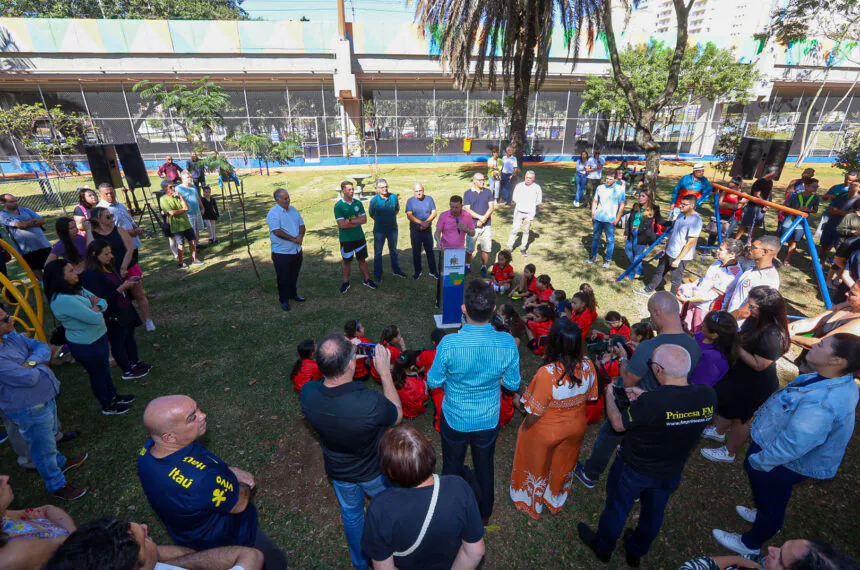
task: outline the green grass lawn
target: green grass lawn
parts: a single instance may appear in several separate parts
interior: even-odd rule
[[[137,382],[116,381],[121,391],[138,395],[132,412],[120,417],[102,417],[83,370],[73,364],[55,369],[63,385],[58,404],[64,429],[81,429],[81,437],[61,449],[68,457],[87,451],[91,459],[69,479],[91,490],[81,501],[62,505],[80,523],[106,514],[148,523],[156,541],[167,542],[167,535],[146,501],[137,477],[136,454],[147,438],[140,419],[148,400],[171,392],[191,395],[209,416],[205,445],[226,461],[254,473],[258,483],[255,497],[264,530],[283,547],[293,568],[346,568],[350,565],[335,495],[324,474],[321,450],[302,416],[288,377],[299,341],[340,330],[347,319],[361,318],[372,341],[386,324],[399,324],[408,348],[426,348],[433,325],[435,282],[426,277],[418,281],[395,279],[385,258],[385,276],[376,292],[361,286],[356,267],[349,294],[340,295],[339,249],[332,209],[339,181],[356,167],[337,169],[293,169],[268,177],[250,175],[245,178],[247,225],[251,252],[264,283],[257,282],[241,232],[242,214],[237,200],[231,203],[233,246],[228,238],[228,212],[223,210],[219,226],[222,244],[204,251],[205,266],[178,271],[162,237],[145,240],[141,255],[157,331],[137,335],[143,358],[155,365],[149,376]],[[590,491],[575,483],[565,509],[536,523],[514,509],[507,494],[518,423],[517,418],[500,432],[496,461],[496,505],[491,524],[499,528],[487,533],[486,568],[593,568],[601,566],[579,542],[574,528],[581,519],[595,525],[604,501],[603,484]],[[612,282],[627,265],[620,231],[612,269],[585,264],[592,229],[586,210],[574,210],[567,182],[573,171],[570,166],[535,166],[546,202],[532,228],[537,234],[527,260],[552,277],[554,286],[572,294],[584,281],[594,285],[602,314],[614,308],[635,322],[646,315],[644,299],[631,292],[642,284]],[[663,529],[643,567],[671,569],[695,555],[725,553],[709,534],[713,527],[742,532],[748,527],[734,512],[735,504],[753,504],[740,460],[732,465],[712,464],[695,452],[686,466],[682,485],[669,504]],[[795,537],[821,538],[860,558],[860,525],[852,513],[860,480],[860,446],[855,436],[836,479],[800,485],[794,494],[783,530],[776,543]],[[308,229],[299,292],[309,300],[285,314],[279,308],[264,216],[273,203],[270,193],[288,183],[294,205],[302,214]],[[450,195],[464,193],[476,168],[450,165],[382,166],[380,172],[405,203],[413,183],[420,180],[441,209]],[[813,314],[823,308],[803,244],[792,268],[782,271],[783,289],[794,314]],[[0,472],[9,474],[17,494],[13,509],[52,503],[38,475],[21,471],[8,444],[0,447]],[[512,209],[503,207],[493,218],[495,250],[507,240]],[[399,246],[403,271],[412,274],[407,222],[401,217]],[[660,195],[665,202],[678,177],[690,168],[665,165]],[[442,459],[438,436],[432,428],[432,404],[426,415],[412,421],[434,441]],[[521,371],[525,387],[540,363],[523,349]],[[819,168],[825,189],[842,178],[835,169]],[[582,454],[587,456],[598,426],[588,428]],[[784,381],[793,377],[793,366],[780,362]],[[787,167],[779,188],[800,172]],[[609,567],[623,568],[623,553],[616,553]],[[515,252],[513,265],[519,274],[525,261]],[[775,230],[775,214],[769,214],[767,230]],[[628,525],[634,525],[639,512],[635,507]],[[46,329],[55,326],[48,316]]]

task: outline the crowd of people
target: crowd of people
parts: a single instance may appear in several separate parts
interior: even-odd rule
[[[622,218],[631,278],[643,277],[642,252],[668,231],[668,240],[647,286],[635,292],[647,296],[648,320],[632,323],[616,309],[607,311],[600,326],[595,288],[585,282],[570,296],[531,262],[516,270],[512,251],[525,258],[543,194],[532,170],[514,185],[520,167],[509,148],[501,158],[497,150],[463,195],[453,195],[442,213],[420,183],[403,206],[382,178],[366,210],[347,180],[334,207],[342,260],[341,294],[349,290],[353,257],[368,289],[380,287],[386,242],[393,277],[408,278],[398,258],[397,217],[403,209],[409,222],[415,281],[422,277],[424,257],[430,277],[440,279],[433,248],[464,248],[479,269],[465,285],[462,327],[455,335],[432,329],[429,348],[409,349],[398,325],[384,326],[372,342],[360,319],[349,319],[340,332],[300,342],[290,378],[307,422],[318,435],[325,470],[338,501],[350,559],[354,568],[477,568],[485,555],[484,533],[495,512],[496,446],[500,429],[513,422],[518,433],[508,487],[512,505],[534,521],[563,511],[578,482],[587,494],[606,472],[606,502],[598,519],[577,524],[578,537],[600,562],[610,562],[620,537],[627,566],[638,567],[655,542],[688,459],[703,438],[724,445],[700,451],[718,469],[742,453],[755,505],[735,509],[751,527],[743,534],[713,528],[713,539],[739,557],[699,557],[682,568],[759,567],[853,569],[858,565],[823,542],[790,539],[763,559],[760,551],[781,529],[794,487],[804,481],[836,478],[854,428],[860,366],[860,242],[852,249],[860,221],[852,206],[860,184],[846,176],[845,191],[818,198],[812,174],[792,182],[786,206],[813,214],[821,201],[831,202],[822,226],[822,247],[835,245],[845,302],[822,314],[788,324],[787,306],[780,292],[779,237],[755,234],[767,209],[727,193],[718,204],[730,219],[709,233],[721,232],[713,261],[698,280],[685,282],[685,269],[707,227],[696,209],[713,191],[699,164],[677,184],[665,218],[650,189],[635,189],[636,202],[625,217],[630,175],[621,169],[603,178],[604,158],[583,154],[576,164],[576,207],[590,198],[593,236],[588,262],[596,262],[605,236],[604,268],[613,260],[614,233]],[[136,457],[141,488],[174,544],[156,546],[145,525],[107,517],[79,526],[57,506],[8,511],[13,495],[8,476],[0,476],[0,504],[4,525],[0,541],[0,567],[69,568],[92,565],[119,570],[135,568],[287,568],[286,555],[262,529],[253,500],[255,476],[210,452],[200,440],[207,430],[207,414],[188,395],[169,395],[149,401],[142,418],[149,438]],[[153,368],[138,357],[135,329],[154,330],[139,263],[142,232],[109,185],[82,190],[74,216],[57,220],[55,245],[44,237],[44,220],[6,194],[0,219],[42,281],[51,311],[62,325],[62,345],[86,371],[103,415],[126,414],[136,397],[117,393],[110,366],[113,359],[125,380],[142,378]],[[0,413],[21,465],[33,465],[54,497],[74,501],[88,492],[66,480],[66,473],[85,462],[88,454],[66,459],[57,446],[76,435],[62,430],[56,412],[60,383],[50,366],[51,347],[16,332],[9,312],[0,308]],[[184,171],[168,160],[158,173],[166,179],[160,205],[179,266],[184,264],[185,244],[198,265],[199,238],[218,205],[205,190],[205,169],[194,156]],[[278,188],[266,218],[282,310],[306,300],[298,292],[306,227],[287,190]],[[494,211],[507,202],[514,224],[505,248],[492,260]],[[803,350],[795,362],[801,375],[780,389],[776,366],[794,344]],[[438,458],[432,441],[408,421],[431,412],[442,452],[441,475],[435,474]],[[523,382],[520,355],[522,343],[542,362],[530,380]],[[753,184],[753,196],[771,198],[772,173]],[[587,457],[580,453],[587,426],[601,424]],[[372,276],[364,228],[373,219],[374,259]],[[637,526],[624,530],[635,501],[641,503]],[[779,220],[784,233],[793,228],[793,218]],[[657,291],[669,273],[669,291]]]

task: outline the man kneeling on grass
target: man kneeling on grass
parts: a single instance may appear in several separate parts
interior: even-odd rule
[[[201,550],[224,546],[252,546],[263,552],[265,559],[264,570],[287,569],[286,557],[258,526],[257,513],[250,496],[256,482],[252,475],[236,467],[231,467],[204,447],[198,440],[207,430],[206,416],[191,397],[181,395],[157,397],[148,405],[144,414],[144,425],[151,437],[140,451],[138,458],[138,473],[145,493],[152,507],[177,545],[197,550]]]

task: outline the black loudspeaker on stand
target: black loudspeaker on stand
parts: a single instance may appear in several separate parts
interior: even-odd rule
[[[777,171],[777,180],[779,179],[788,156],[792,144],[792,140],[775,140],[744,137],[741,141],[730,172],[731,177],[740,177],[744,179],[756,179],[769,172]]]

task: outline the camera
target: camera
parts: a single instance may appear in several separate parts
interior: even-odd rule
[[[375,355],[375,347],[378,345],[374,343],[361,343],[356,346],[355,351],[357,355],[362,355],[372,357]]]
[[[601,339],[595,342],[587,344],[587,348],[588,352],[597,354],[605,353],[615,346],[622,346],[627,352],[629,357],[631,356],[628,348],[626,345],[627,339],[620,335],[612,335],[607,338]]]
[[[616,405],[619,411],[623,411],[630,406],[630,401],[625,389],[621,386],[613,385],[613,391]]]

